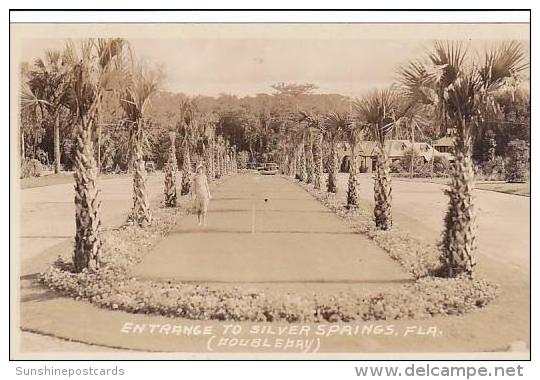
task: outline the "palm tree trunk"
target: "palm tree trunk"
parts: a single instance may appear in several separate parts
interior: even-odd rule
[[[182,196],[190,193],[191,187],[191,171],[190,173],[191,168],[190,151],[189,143],[185,140],[184,145],[182,171],[181,194]]]
[[[443,258],[443,269],[446,275],[450,277],[465,274],[472,277],[475,264],[474,253],[476,249],[476,232],[477,228],[475,211],[473,199],[474,183],[474,177],[473,164],[471,156],[471,140],[469,126],[465,120],[461,120],[455,144],[455,160],[452,166],[450,188],[445,192],[449,197],[448,209],[445,218],[445,227],[442,240]]]
[[[313,183],[314,162],[313,155],[313,143],[311,134],[312,133],[308,134],[308,140],[305,148],[306,162],[306,183],[311,184],[309,183]]]
[[[295,150],[293,145],[293,147],[289,148],[291,152],[290,154],[290,158],[289,175],[293,177],[297,176],[296,175],[297,165],[297,158]]]
[[[129,220],[134,222],[142,227],[150,225],[152,221],[152,217],[148,197],[146,186],[145,172],[143,156],[143,119],[138,119],[135,125],[136,129],[134,141],[133,154],[133,206]]]
[[[332,193],[337,193],[337,182],[338,160],[336,148],[336,142],[331,140],[330,149],[330,155],[328,163],[328,171],[327,188],[327,192]]]
[[[321,189],[322,185],[323,165],[323,153],[322,149],[323,145],[323,134],[319,133],[316,137],[313,151],[314,157],[314,176],[313,181],[315,189]]]
[[[215,154],[215,178],[220,178],[222,173],[221,172],[221,158],[220,147],[219,140],[218,142],[215,146],[214,152]]]
[[[25,135],[24,130],[21,130],[21,151],[21,161],[25,161],[24,160],[26,157],[25,137]]]
[[[347,196],[347,208],[354,208],[358,207],[359,203],[358,198],[358,166],[356,154],[356,143],[351,141],[351,158],[349,170],[349,176]]]
[[[59,173],[61,169],[61,164],[60,159],[61,161],[60,148],[60,116],[58,112],[57,113],[55,117],[54,128],[54,171],[55,173]]]
[[[171,135],[171,145],[169,151],[168,160],[166,164],[166,170],[164,188],[164,202],[166,207],[175,207],[177,204],[176,177],[177,167],[175,139],[174,135]]]
[[[207,173],[207,177],[209,181],[210,181],[214,180],[213,159],[212,143],[210,140],[205,148],[204,154],[205,158],[205,164]]]
[[[90,127],[84,117],[80,124],[76,125],[76,132],[75,169],[74,177],[75,181],[75,219],[76,223],[75,246],[73,257],[74,268],[76,272],[81,272],[84,268],[97,269],[99,266],[99,258],[101,254],[102,246],[102,242],[100,234],[101,224],[101,220],[99,190],[96,184],[97,173],[90,130]]]
[[[304,145],[303,141],[302,141],[298,148],[298,154],[297,175],[297,179],[301,181],[305,181],[306,179],[306,161]]]
[[[388,159],[387,155],[384,149],[383,144],[379,144],[376,160],[376,169],[374,183],[374,215],[376,227],[383,230],[390,230],[392,227],[392,215],[391,210],[392,192],[390,171]]]

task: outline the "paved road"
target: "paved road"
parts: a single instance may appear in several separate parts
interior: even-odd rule
[[[530,252],[530,198],[521,196],[483,190],[476,190],[475,197],[477,211],[478,233],[478,253],[521,271],[528,273]],[[435,241],[440,238],[440,233],[443,228],[443,219],[447,208],[448,200],[444,192],[446,185],[433,183],[404,181],[394,178],[392,183],[393,207],[394,219],[397,225],[417,236],[430,241]],[[373,187],[371,175],[363,174],[360,180],[360,196],[365,201],[373,203]],[[346,191],[348,174],[339,174],[339,187],[343,197]]]
[[[218,188],[210,205],[208,227],[202,228],[197,226],[194,217],[181,220],[171,234],[165,239],[132,272],[136,277],[159,280],[195,281],[209,283],[254,283],[275,287],[285,286],[289,290],[293,285],[296,291],[303,284],[309,284],[306,289],[312,291],[314,286],[333,290],[337,287],[359,286],[363,287],[384,286],[410,281],[409,276],[382,250],[369,239],[350,230],[346,223],[324,207],[299,186],[279,176],[265,176],[248,174],[237,176],[228,180]]]

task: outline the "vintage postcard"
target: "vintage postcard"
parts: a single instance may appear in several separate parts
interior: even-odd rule
[[[11,134],[11,357],[19,359],[530,359],[530,324],[530,25],[527,11],[520,22],[407,21],[307,22],[233,22],[183,22],[71,22],[68,12],[63,22],[16,22],[10,24]]]

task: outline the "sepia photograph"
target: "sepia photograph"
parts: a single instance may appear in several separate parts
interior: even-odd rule
[[[403,11],[398,19],[361,20],[354,22],[285,22],[229,21],[193,22],[79,22],[65,14],[64,22],[10,21],[10,357],[14,359],[166,359],[239,359],[530,360],[531,334],[531,37],[530,11],[522,11],[520,20],[476,21],[424,17],[422,22]]]

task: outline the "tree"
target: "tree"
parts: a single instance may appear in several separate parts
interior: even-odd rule
[[[325,136],[328,142],[330,149],[329,154],[329,158],[327,166],[328,175],[327,182],[327,192],[332,193],[337,193],[338,190],[337,185],[338,161],[337,144],[347,126],[351,121],[351,117],[347,112],[334,111],[329,113],[325,117]]]
[[[165,169],[164,196],[164,203],[166,207],[175,207],[177,203],[176,178],[177,167],[176,150],[175,143],[176,135],[176,131],[171,131],[170,136],[171,144],[169,150],[168,158]]]
[[[216,115],[210,114],[202,118],[200,125],[201,127],[200,135],[202,136],[203,142],[203,153],[205,164],[207,176],[210,181],[215,180],[215,155],[214,151],[215,141],[215,134],[217,119]]]
[[[495,160],[496,154],[496,146],[497,146],[495,138],[495,133],[491,130],[487,130],[484,136],[484,150],[485,148],[484,157],[484,161],[487,162],[491,162]]]
[[[42,139],[45,131],[44,124],[45,115],[42,103],[46,102],[38,97],[32,90],[28,83],[28,69],[21,69],[20,107],[20,143],[21,163],[22,165],[27,157],[35,158],[37,155],[37,146]],[[30,152],[25,148],[30,145]]]
[[[125,45],[125,41],[121,39],[90,39],[82,41],[78,50],[73,43],[69,43],[64,52],[63,59],[69,66],[69,80],[67,88],[67,103],[76,125],[75,130],[76,141],[75,160],[75,219],[76,223],[75,246],[73,258],[74,269],[79,272],[86,268],[94,269],[99,267],[99,259],[102,247],[102,242],[100,234],[101,222],[99,190],[96,184],[97,169],[94,157],[93,138],[97,113],[103,92],[108,89],[115,88],[118,84],[118,63]]]
[[[157,90],[160,79],[160,72],[139,63],[132,61],[131,72],[125,79],[127,83],[121,94],[120,103],[127,117],[127,122],[131,129],[132,133],[131,147],[133,160],[132,174],[133,176],[133,204],[129,219],[143,227],[151,224],[152,218],[146,185],[143,145],[144,141],[144,135],[148,122],[145,116],[151,95]]]
[[[508,145],[508,163],[505,176],[507,182],[514,183],[523,183],[527,181],[530,155],[529,147],[526,141],[520,140],[513,140]]]
[[[190,193],[191,189],[191,156],[190,151],[195,144],[197,139],[197,126],[198,126],[196,118],[197,107],[194,99],[187,97],[181,101],[179,109],[180,115],[178,128],[182,137],[182,146],[183,150],[182,167],[181,195],[186,195]]]
[[[359,206],[359,197],[358,193],[359,189],[358,178],[359,169],[358,165],[357,150],[358,145],[364,134],[367,125],[360,120],[356,120],[351,118],[351,120],[344,124],[343,135],[350,147],[351,151],[351,161],[349,169],[349,175],[347,195],[347,208],[355,208]]]
[[[383,230],[390,230],[392,227],[392,214],[391,209],[392,195],[392,191],[390,169],[390,165],[385,146],[387,137],[397,124],[396,122],[399,118],[397,114],[399,105],[398,100],[398,95],[394,88],[390,88],[382,90],[375,90],[354,103],[354,107],[358,120],[367,124],[372,138],[376,141],[376,168],[374,184],[374,213],[375,223],[377,227]]]
[[[476,130],[494,111],[497,106],[495,95],[528,66],[524,61],[524,54],[520,44],[514,41],[504,43],[485,52],[483,62],[468,61],[468,52],[460,42],[439,42],[435,43],[426,60],[415,60],[400,70],[401,79],[410,97],[422,103],[434,105],[442,125],[456,127],[455,160],[452,166],[450,188],[446,193],[449,198],[449,202],[441,245],[443,252],[442,258],[443,270],[447,276],[452,277],[463,274],[469,277],[473,276],[475,264],[476,236],[476,219],[473,199],[474,179],[472,156],[472,140]]]
[[[325,121],[321,114],[316,112],[308,112],[300,111],[300,120],[307,123],[311,135],[313,140],[312,154],[313,156],[313,184],[315,189],[321,189],[323,169],[323,140],[325,129]]]
[[[310,83],[299,84],[297,83],[287,83],[281,82],[271,86],[275,91],[275,95],[280,95],[296,97],[300,95],[305,95],[311,93],[319,87],[314,84]]]
[[[65,105],[67,92],[69,69],[68,65],[64,62],[61,51],[55,50],[46,50],[44,59],[40,58],[36,59],[32,68],[28,73],[28,87],[35,97],[40,100],[39,105],[46,116],[43,120],[53,125],[54,143],[54,169],[55,173],[59,173],[61,166],[60,144],[61,110]]]

